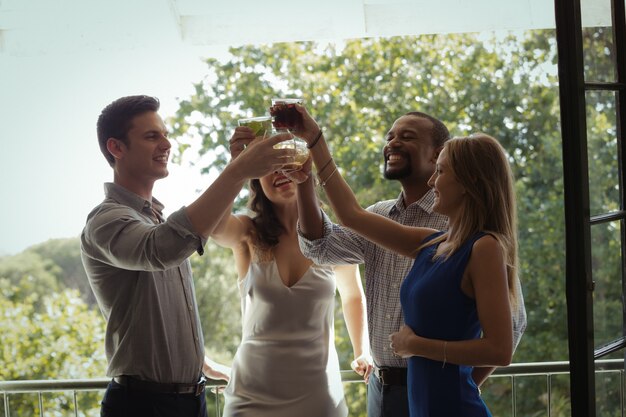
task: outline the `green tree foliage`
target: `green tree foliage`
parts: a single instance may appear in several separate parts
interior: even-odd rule
[[[59,289],[58,283],[55,275],[59,272],[59,267],[51,260],[43,258],[37,254],[24,252],[17,255],[0,258],[0,289],[4,297],[16,302],[31,297],[30,302],[39,304],[39,295],[55,292]]]
[[[18,300],[14,300],[13,294],[23,291],[10,292],[4,288],[0,298],[0,332],[2,336],[2,343],[0,347],[0,380],[74,379],[103,377],[106,363],[104,355],[104,322],[99,312],[92,310],[85,304],[76,290],[67,289],[62,291],[45,294],[32,293]],[[40,411],[36,395],[24,395],[13,395],[9,398],[11,415],[28,416],[38,416]],[[66,394],[43,395],[42,405],[44,410],[53,410],[56,415],[70,415],[74,410],[74,401],[72,395]],[[82,415],[97,406],[99,394],[87,393],[77,397],[78,405]]]
[[[30,247],[17,255],[0,257],[0,278],[8,281],[25,294],[44,294],[58,291],[65,288],[77,289],[87,304],[95,307],[95,298],[89,286],[80,256],[80,238],[67,238],[65,239],[51,239],[45,242]]]
[[[52,240],[30,248],[19,254],[0,258],[0,332],[2,339],[0,346],[0,380],[78,379],[102,377],[105,372],[106,360],[104,354],[104,321],[99,311],[86,304],[84,294],[73,288],[81,286],[70,278],[79,274],[82,269],[79,253],[79,240],[75,239]],[[68,392],[42,395],[42,405],[45,412],[54,411],[55,415],[74,415],[74,399]],[[36,395],[20,394],[9,397],[11,415],[28,416],[38,416],[40,411]],[[77,403],[82,415],[93,412],[99,403],[100,393],[86,393],[77,395]]]
[[[91,306],[96,306],[95,297],[89,285],[85,271],[82,265],[80,250],[80,240],[77,238],[66,238],[64,239],[52,239],[46,242],[28,248],[27,252],[31,252],[39,255],[43,258],[52,260],[58,267],[55,271],[55,275],[59,283],[65,287],[77,289],[87,304]]]

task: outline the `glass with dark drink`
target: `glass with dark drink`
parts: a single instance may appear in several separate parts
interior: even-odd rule
[[[304,101],[302,98],[273,98],[271,101],[270,114],[273,118],[273,126],[277,129],[299,130],[302,126],[303,120],[302,115],[297,110],[294,104],[298,104],[302,105]]]

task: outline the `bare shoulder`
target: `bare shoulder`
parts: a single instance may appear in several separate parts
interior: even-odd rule
[[[475,241],[472,248],[468,266],[470,270],[478,269],[481,270],[488,265],[498,265],[504,262],[504,254],[500,243],[494,235],[486,234]]]
[[[471,274],[483,275],[485,273],[495,270],[499,270],[505,265],[503,248],[497,238],[492,235],[488,234],[481,237],[474,242],[471,253],[468,266],[468,271]]]
[[[240,238],[237,244],[231,248],[234,255],[240,279],[244,276],[248,269],[254,249],[254,224],[251,218],[247,215],[235,214],[231,217],[238,225],[237,227],[240,231]]]
[[[243,214],[235,214],[234,213],[233,218],[240,222],[240,224],[248,229],[252,230],[254,227],[254,225],[251,217],[247,215]]]
[[[251,217],[247,215],[241,214],[234,214],[233,217],[235,221],[239,224],[238,228],[240,229],[241,237],[241,244],[247,246],[252,245],[253,239],[255,232],[255,228],[254,223]]]
[[[492,235],[487,234],[481,237],[474,242],[468,264],[465,272],[469,287],[467,290],[476,299],[478,288],[493,287],[494,279],[497,277],[505,278],[500,282],[506,283],[506,268],[503,250],[498,240]]]
[[[502,248],[498,240],[494,236],[490,234],[486,234],[475,241],[472,250],[475,253],[480,254],[491,255],[503,252],[502,251]]]
[[[247,244],[250,240],[254,232],[254,225],[251,218],[245,215],[240,215],[230,214],[224,225],[214,232],[211,237],[218,245],[240,251],[242,246]]]

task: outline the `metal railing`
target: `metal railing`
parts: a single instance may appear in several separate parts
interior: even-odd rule
[[[32,393],[37,394],[39,408],[39,416],[44,417],[43,393],[64,391],[71,393],[73,400],[74,417],[79,417],[77,393],[87,391],[105,390],[111,378],[99,378],[97,379],[60,380],[36,380],[0,381],[0,393],[3,397],[4,411],[4,417],[14,417],[10,410],[10,395]],[[491,378],[510,378],[512,382],[512,416],[516,417],[516,406],[517,396],[515,380],[519,378],[533,376],[545,376],[546,380],[548,403],[547,415],[550,416],[551,382],[552,376],[569,374],[569,361],[555,362],[517,363],[506,367],[496,369]],[[596,373],[609,372],[619,372],[620,378],[620,403],[623,417],[624,415],[625,393],[624,360],[620,359],[596,360]],[[349,383],[362,382],[362,378],[351,370],[343,370],[341,372],[343,383]],[[208,380],[207,389],[224,386],[225,381]],[[214,401],[216,417],[221,415],[221,406],[217,394]]]

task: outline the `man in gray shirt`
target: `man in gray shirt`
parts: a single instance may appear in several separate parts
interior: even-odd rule
[[[247,180],[269,174],[293,158],[293,151],[273,149],[273,145],[290,137],[285,135],[251,143],[246,150],[230,163],[208,189],[189,205],[174,212],[166,219],[162,216],[163,205],[151,195],[155,181],[168,175],[167,164],[171,146],[164,123],[158,114],[159,103],[156,98],[145,96],[121,97],[106,107],[99,117],[97,127],[100,149],[113,170],[113,182],[105,184],[105,200],[90,213],[81,236],[81,251],[83,263],[99,306],[107,321],[105,340],[105,350],[108,362],[107,375],[113,377],[102,402],[101,416],[206,416],[204,397],[204,375],[217,379],[229,379],[228,369],[212,362],[204,354],[203,338],[188,257],[195,251],[202,255],[204,244]]]
[[[371,350],[374,361],[374,371],[368,382],[368,417],[409,417],[406,383],[407,360],[395,356],[389,346],[389,335],[398,331],[404,323],[399,296],[401,283],[411,268],[413,260],[387,250],[338,225],[332,223],[323,212],[321,218],[301,218],[299,240],[302,253],[317,263],[328,264],[363,263],[365,267],[365,287]],[[441,121],[422,112],[410,112],[396,120],[386,136],[386,144],[383,150],[385,179],[400,181],[403,190],[397,199],[378,202],[367,209],[405,225],[425,227],[441,230],[447,229],[447,218],[432,211],[435,196],[427,183],[434,171],[438,153],[449,136],[449,131]],[[518,344],[526,325],[526,316],[522,298],[519,310],[513,314],[515,346]],[[479,386],[488,376],[494,368],[475,368],[472,376]]]

